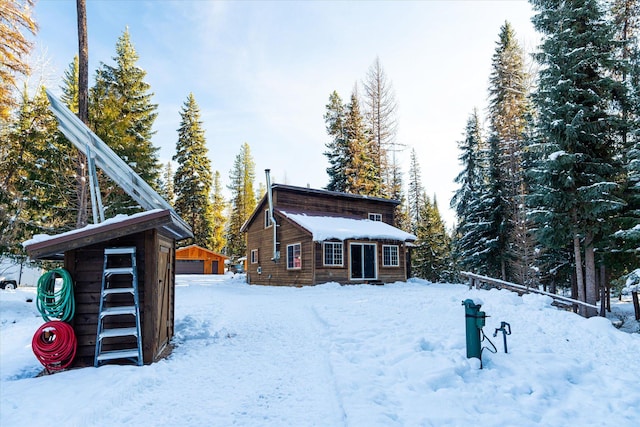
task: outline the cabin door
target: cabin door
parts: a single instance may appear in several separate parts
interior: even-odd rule
[[[373,280],[377,279],[377,267],[376,263],[377,255],[377,244],[373,243],[350,243],[350,276],[352,280]]]

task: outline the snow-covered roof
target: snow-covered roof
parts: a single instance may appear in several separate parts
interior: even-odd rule
[[[386,223],[379,221],[374,221],[367,219],[361,219],[331,216],[311,215],[279,211],[286,217],[310,232],[314,241],[323,241],[333,239],[343,240],[352,239],[396,240],[399,241],[412,241],[416,240],[416,236],[401,230]]]

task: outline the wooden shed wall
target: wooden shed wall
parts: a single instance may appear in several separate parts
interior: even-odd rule
[[[114,247],[135,246],[138,277],[143,345],[143,357],[145,363],[150,363],[158,359],[173,335],[175,296],[174,267],[175,241],[159,233],[156,228],[112,240],[83,247],[65,253],[65,267],[70,273],[74,283],[74,291],[76,302],[76,314],[72,322],[78,341],[78,349],[75,362],[76,366],[92,365],[95,350],[98,316],[105,247]],[[103,347],[105,351],[130,346],[130,338],[122,338],[121,341],[113,340]],[[113,327],[119,320],[115,319],[111,324],[107,323],[108,327]],[[122,265],[129,265],[129,260],[125,264],[124,259]],[[121,277],[113,280],[127,280]]]

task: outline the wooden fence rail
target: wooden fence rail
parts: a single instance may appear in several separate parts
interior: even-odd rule
[[[461,276],[468,278],[470,288],[475,286],[477,289],[480,284],[485,284],[501,288],[505,288],[513,290],[521,294],[524,293],[534,293],[549,296],[557,303],[564,306],[571,306],[580,305],[591,308],[598,309],[596,305],[591,304],[570,298],[551,293],[534,288],[521,285],[469,272],[460,272]]]

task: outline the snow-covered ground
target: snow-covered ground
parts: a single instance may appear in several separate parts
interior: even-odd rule
[[[607,318],[586,319],[552,308],[548,297],[535,295],[520,297],[506,290],[469,290],[467,286],[435,284],[419,281],[373,286],[341,286],[333,284],[301,288],[248,286],[241,276],[177,276],[175,349],[169,358],[145,367],[107,365],[99,368],[83,368],[37,377],[42,368],[29,348],[33,334],[43,322],[34,304],[25,301],[35,296],[34,287],[0,292],[0,427],[49,425],[76,426],[417,426],[640,426],[640,334],[616,330]],[[483,351],[483,370],[476,359],[466,359],[463,300],[471,298],[490,316],[484,331],[499,349],[496,354]],[[513,334],[507,337],[509,354],[503,351],[502,335],[492,338],[501,321],[510,322]]]

